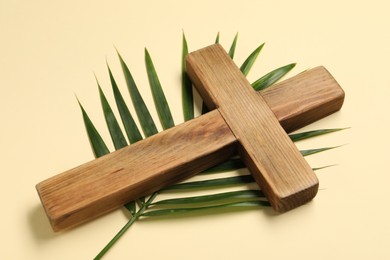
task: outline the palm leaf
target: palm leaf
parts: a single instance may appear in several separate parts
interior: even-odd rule
[[[96,158],[100,157],[109,153],[110,152],[103,140],[90,119],[88,115],[79,101],[78,101],[80,108],[81,109],[84,123],[90,143],[93,152]]]
[[[148,137],[157,133],[158,131],[154,122],[148,110],[142,97],[139,92],[134,80],[126,64],[123,60],[120,54],[118,53],[121,65],[126,82],[132,101],[133,105],[135,109],[144,134]]]
[[[174,123],[169,106],[167,102],[164,94],[158,77],[153,63],[149,53],[145,47],[145,60],[146,68],[151,89],[153,98],[158,115],[163,129],[167,129],[175,125]]]
[[[105,119],[113,142],[116,150],[117,150],[126,146],[127,146],[127,143],[125,138],[121,130],[112,110],[103,92],[99,83],[97,83],[98,85],[101,102],[104,114]]]
[[[235,52],[237,43],[238,35],[238,33],[236,33],[236,34],[233,41],[228,53],[231,58],[233,59],[234,57]]]
[[[158,192],[180,194],[189,190],[208,190],[215,193],[198,196],[173,198],[153,202],[157,196],[157,191],[146,200],[142,197],[138,206],[132,201],[124,206],[132,213],[132,217],[126,224],[98,255],[95,259],[100,259],[141,215],[147,217],[169,215],[180,213],[185,213],[222,208],[230,209],[237,208],[249,208],[261,206],[269,206],[269,202],[259,199],[265,197],[260,190],[240,190],[218,193],[214,190],[226,187],[234,187],[255,182],[250,174],[231,177],[217,178],[211,175],[210,179],[199,181],[190,181],[169,186]],[[146,137],[150,136],[158,132],[157,128],[126,64],[118,51],[118,56],[134,108],[143,132]],[[149,52],[145,48],[145,60],[146,68],[155,106],[162,126],[165,129],[173,126],[174,122]],[[117,108],[121,117],[128,138],[131,143],[143,139],[120,92],[110,69],[107,64]],[[181,65],[182,91],[182,108],[185,121],[194,118],[194,102],[191,82],[186,74],[185,58],[188,53],[188,46],[187,41],[183,32]],[[116,149],[127,145],[126,141],[112,110],[99,84],[99,91],[107,124]],[[110,152],[83,108],[79,102],[84,121],[94,154],[98,157]],[[293,68],[296,64],[290,64],[274,70],[261,77],[251,85],[257,90],[265,89],[279,80]],[[223,163],[207,170],[203,174],[218,173],[245,168],[241,160],[237,158],[233,158]],[[323,129],[293,134],[289,136],[293,141],[297,141],[342,130],[340,127],[336,129]],[[265,44],[261,44],[249,55],[240,68],[244,75],[248,74],[262,49]],[[300,152],[305,156],[325,151],[336,147],[327,147],[315,149],[303,150]],[[236,49],[238,36],[237,32],[229,50],[229,54],[233,59]],[[167,205],[178,205],[181,207],[158,209]],[[202,206],[189,207],[185,205],[198,204],[203,203]],[[219,32],[214,42],[219,43],[220,37]],[[322,169],[330,166],[323,166],[312,170]],[[202,108],[202,113],[208,110]]]
[[[296,64],[292,63],[276,69],[268,73],[257,80],[253,83],[252,82],[252,87],[256,90],[262,90],[270,86],[275,83],[288,73],[288,72],[294,68]]]
[[[252,199],[259,198],[263,198],[265,197],[263,193],[259,190],[241,190],[239,191],[227,192],[209,195],[198,196],[181,198],[169,199],[159,201],[151,204],[152,205],[176,205],[183,204],[204,203],[208,203],[222,200],[241,199],[246,198],[244,199],[254,198]]]
[[[188,182],[176,184],[167,187],[162,190],[163,191],[179,190],[198,189],[204,189],[212,187],[213,188],[219,188],[228,186],[237,185],[248,183],[250,183],[254,181],[252,176],[250,175],[244,175],[240,176],[230,177],[214,179],[199,181]]]
[[[216,38],[215,39],[215,43],[219,43],[220,39],[220,34],[218,31]]]
[[[171,185],[161,190],[161,191],[184,190],[195,190],[213,188],[221,188],[229,186],[239,185],[254,182],[253,176],[249,175],[240,175],[242,176],[229,177],[213,179],[198,181],[187,182],[176,184]],[[322,152],[333,149],[339,147],[337,146],[333,147],[329,147],[313,149],[303,150],[300,151],[303,156],[307,156]],[[244,168],[243,165],[239,163],[237,158],[237,160],[233,161],[231,165],[229,165],[229,170],[236,170]],[[315,168],[312,170],[319,170],[325,167],[321,167],[319,168]]]
[[[241,169],[246,168],[246,167],[242,160],[238,158],[232,158],[220,164],[210,168],[206,170],[199,174],[212,174],[217,173],[237,170]],[[306,132],[301,133],[296,136],[298,140],[293,140],[294,142],[297,141],[302,140],[313,137],[337,131],[344,129],[345,128],[341,128],[339,129],[327,129],[311,131],[310,135],[305,135]],[[313,154],[318,153],[339,147],[340,146],[335,146],[337,147],[330,147],[313,149],[305,150],[300,151],[303,156],[307,156]],[[295,133],[291,138],[291,134],[289,138],[295,139]]]
[[[130,143],[134,143],[138,141],[143,139],[141,134],[123,98],[120,92],[112,73],[110,68],[107,63],[107,65],[108,69],[113,92],[118,110],[120,114],[121,118],[123,124],[128,138],[130,142]]]
[[[293,142],[298,142],[296,141],[304,140],[310,138],[327,134],[343,130],[348,128],[335,128],[331,129],[323,129],[310,131],[293,134],[289,134],[289,136]]]
[[[217,205],[199,207],[185,208],[176,208],[168,209],[154,210],[147,212],[143,213],[142,216],[160,216],[176,214],[181,213],[191,213],[197,211],[208,210],[213,209],[213,210],[221,208],[228,208],[230,209],[240,207],[253,207],[266,206],[270,206],[269,202],[260,200],[254,201],[255,200],[251,200],[247,201],[243,201],[230,203],[225,203]]]
[[[303,156],[307,156],[318,153],[329,150],[334,149],[340,146],[335,146],[333,147],[329,147],[313,149],[303,150],[300,151],[302,155]]]
[[[328,165],[326,166],[319,167],[313,168],[311,169],[314,171],[316,171],[331,167],[335,166],[337,165]]]
[[[199,174],[212,174],[217,173],[230,171],[242,169],[246,167],[242,160],[238,158],[232,158],[220,164],[210,168],[206,170]]]
[[[263,43],[251,53],[241,66],[240,69],[241,71],[245,76],[248,75],[249,72],[257,58],[264,45],[264,43]]]
[[[186,72],[186,64],[185,59],[188,54],[188,47],[184,32],[183,31],[182,48],[181,66],[181,70],[182,102],[182,108],[183,112],[184,120],[187,121],[194,118],[194,106],[193,93],[192,84]]]

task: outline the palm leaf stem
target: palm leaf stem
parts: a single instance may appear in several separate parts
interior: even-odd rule
[[[155,192],[149,198],[142,206],[131,218],[122,228],[111,240],[99,253],[94,259],[97,260],[97,259],[101,259],[107,252],[123,235],[132,225],[144,212],[151,204],[157,195],[159,193]]]

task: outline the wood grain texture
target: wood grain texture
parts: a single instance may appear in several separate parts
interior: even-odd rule
[[[170,184],[175,183],[210,167],[226,160],[236,153],[236,140],[217,110],[172,128],[107,155],[39,183],[36,187],[52,226],[55,231],[66,229],[82,223],[115,209],[130,201],[158,190]]]
[[[219,112],[215,110],[206,115],[201,116],[195,119],[115,152],[43,181],[37,185],[37,190],[52,226],[55,231],[67,229],[97,217],[117,208],[130,201],[158,190],[163,187],[191,176],[202,170],[220,162],[236,152],[236,140],[230,131]],[[268,104],[286,131],[290,131],[304,126],[340,109],[344,98],[344,93],[332,76],[321,66],[298,75],[255,94],[261,95]]]
[[[290,132],[314,122],[341,109],[345,96],[344,92],[332,75],[322,66],[311,69],[272,86],[258,93],[263,97],[276,116],[286,132]]]
[[[283,212],[304,204],[313,198],[318,190],[318,179],[310,167],[281,126],[278,120],[262,96],[257,94],[245,77],[219,44],[215,44],[192,53],[187,56],[187,69],[189,76],[210,109],[218,109],[239,142],[238,149],[240,156],[250,170],[256,181],[267,197],[273,207],[276,211]]]

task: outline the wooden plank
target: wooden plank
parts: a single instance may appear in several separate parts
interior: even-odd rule
[[[39,183],[36,187],[52,226],[55,231],[66,229],[82,223],[115,209],[130,201],[158,190],[170,184],[175,183],[226,160],[236,153],[236,140],[217,110],[203,116],[174,127],[148,138],[70,170]]]
[[[194,84],[210,109],[218,109],[239,142],[238,150],[243,160],[275,210],[283,212],[301,205],[312,199],[318,191],[318,179],[312,170],[281,126],[270,108],[261,95],[257,95],[256,92],[225,51],[219,44],[216,44],[194,52],[187,56],[187,71]]]

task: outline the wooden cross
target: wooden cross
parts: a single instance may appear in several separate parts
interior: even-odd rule
[[[330,74],[322,66],[305,72],[265,90],[260,93],[255,91],[238,68],[220,45],[216,44],[189,54],[187,58],[187,72],[205,102],[212,111],[208,113],[109,154],[41,182],[36,187],[45,210],[52,226],[55,231],[70,228],[113,210],[128,202],[194,175],[224,161],[238,153],[267,197],[273,208],[280,213],[304,204],[316,195],[318,188],[318,180],[313,172],[285,131],[291,131],[311,123],[340,109],[344,99],[344,92]]]

